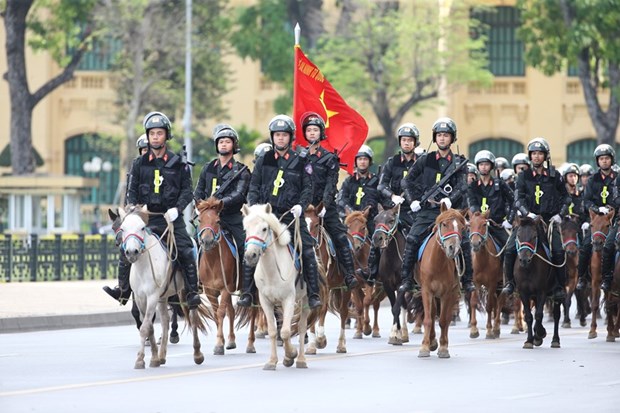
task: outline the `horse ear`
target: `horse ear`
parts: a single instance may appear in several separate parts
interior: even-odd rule
[[[609,213],[608,214],[608,218],[611,220],[609,221],[613,221],[613,220],[615,213],[615,208],[611,208]]]
[[[308,204],[304,212],[306,213],[310,213],[316,210],[319,211],[318,205],[315,209],[315,206],[312,204]],[[321,205],[321,203],[318,204]]]
[[[250,215],[249,214],[249,209],[248,205],[244,203],[242,207],[241,211],[243,215],[244,216]]]
[[[344,210],[346,215],[349,215],[352,211],[352,210],[349,206],[345,206]]]
[[[592,221],[597,214],[591,209],[589,209],[590,221]]]
[[[225,204],[221,201],[223,200],[218,200],[216,204],[216,211],[219,213],[223,209],[224,205]]]
[[[118,210],[119,216],[121,220],[125,220],[124,219],[127,214],[127,213],[123,207],[119,207]]]
[[[271,214],[272,212],[272,207],[270,203],[267,203],[265,209],[266,213]]]
[[[324,205],[323,201],[320,201],[320,202],[316,207],[315,209],[320,212],[324,207]]]
[[[371,208],[371,206],[369,205],[365,207],[362,212],[364,217],[368,218]],[[347,207],[349,210],[349,214],[351,211],[351,209]]]
[[[145,205],[144,204],[140,210],[142,213],[147,214],[149,213],[148,208],[146,204]]]
[[[380,213],[384,211],[384,209],[382,205],[383,204],[378,204],[378,213]]]
[[[113,209],[108,208],[108,214],[111,220],[114,221],[118,218],[118,209],[116,213],[112,210]]]
[[[442,213],[448,210],[447,205],[443,202],[441,202],[440,205],[440,212]]]

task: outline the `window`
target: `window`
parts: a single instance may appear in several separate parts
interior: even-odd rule
[[[525,72],[525,65],[523,57],[524,48],[522,42],[518,39],[516,34],[517,30],[520,25],[520,14],[517,8],[511,7],[500,6],[491,11],[486,10],[482,11],[474,11],[471,16],[477,19],[483,23],[487,41],[486,48],[488,53],[489,63],[489,70],[496,76],[524,76]]]
[[[65,141],[65,173],[69,175],[99,178],[100,182],[99,187],[92,187],[90,193],[82,197],[82,203],[99,204],[113,204],[115,200],[116,190],[119,183],[119,144],[111,138],[94,134],[94,135],[85,134],[71,137]],[[84,164],[92,160],[94,156],[101,158],[103,162],[110,162],[112,167],[110,171],[101,170],[97,173],[84,171]]]
[[[597,168],[593,154],[595,149],[598,145],[596,138],[587,138],[572,143],[567,146],[566,160],[571,163],[575,163],[578,165],[589,164],[596,168]],[[620,143],[616,142],[615,147],[616,154],[620,154]],[[616,156],[616,163],[618,163],[618,156]]]
[[[77,70],[88,71],[104,71],[109,70],[117,54],[121,49],[121,40],[108,37],[102,38],[94,39],[91,47],[82,57],[78,66]]]
[[[472,163],[477,152],[484,150],[489,150],[497,157],[504,157],[510,162],[515,154],[522,152],[524,152],[524,145],[520,142],[506,138],[486,138],[488,139],[479,140],[469,145],[469,159]]]

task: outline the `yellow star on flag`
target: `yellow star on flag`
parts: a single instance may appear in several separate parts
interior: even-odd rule
[[[340,112],[336,112],[328,110],[325,104],[324,100],[324,96],[325,90],[323,90],[320,95],[319,99],[325,111],[326,115],[326,122],[325,127],[329,129],[329,118],[336,115]]]

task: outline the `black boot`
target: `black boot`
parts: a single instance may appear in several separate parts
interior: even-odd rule
[[[418,292],[420,288],[413,276],[413,269],[417,259],[418,251],[420,246],[417,240],[411,241],[407,240],[401,271],[401,285],[399,288],[399,292],[406,292],[411,291],[414,293]]]
[[[554,289],[552,298],[556,301],[563,302],[566,297],[566,292],[565,288],[566,284],[566,272],[565,257],[565,253],[562,249],[561,251],[553,252],[552,255],[552,260],[553,264],[558,265],[565,263],[560,267],[555,267],[556,285]]]
[[[118,301],[119,301],[121,305],[125,305],[129,299],[132,293],[129,280],[131,267],[131,263],[121,260],[118,265],[118,279],[119,285],[113,288],[113,289],[107,286],[103,286],[103,290],[113,298]]]
[[[255,267],[251,267],[245,264],[243,266],[243,275],[242,290],[241,295],[238,301],[237,300],[237,305],[241,307],[250,307],[253,302],[253,297],[255,288],[254,277]]]
[[[187,305],[191,309],[195,309],[202,303],[198,291],[198,283],[197,270],[193,250],[189,249],[180,254],[179,259],[184,271],[183,272],[185,280],[186,296]]]
[[[474,291],[475,287],[473,283],[473,268],[471,254],[471,247],[469,239],[469,235],[465,234],[462,239],[461,244],[461,248],[465,267],[464,272],[461,279],[462,288],[465,293],[470,293]]]
[[[604,292],[608,292],[610,290],[613,278],[613,274],[616,249],[614,248],[609,249],[604,247],[602,257],[602,279],[601,288]]]
[[[504,264],[504,273],[506,277],[506,283],[502,291],[502,294],[509,295],[513,293],[515,288],[514,273],[514,266],[517,258],[516,251],[505,251]]]
[[[371,247],[368,259],[369,274],[367,280],[366,280],[369,285],[374,285],[376,278],[377,280],[378,269],[380,258],[380,249]]]
[[[317,266],[314,255],[314,251],[310,248],[309,252],[304,251],[303,258],[303,272],[304,278],[307,284],[308,304],[311,309],[323,306],[319,295],[319,291]]]
[[[586,246],[580,251],[578,265],[578,282],[576,286],[576,290],[582,290],[587,286],[590,281],[588,268],[591,260],[591,243],[589,248]]]
[[[356,288],[359,284],[354,274],[354,267],[352,255],[350,248],[343,248],[340,253],[339,259],[341,267],[344,271],[344,280],[346,285],[349,290]]]

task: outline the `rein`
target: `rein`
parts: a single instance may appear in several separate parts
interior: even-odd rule
[[[477,231],[471,232],[470,231],[469,238],[471,242],[472,240],[472,236],[475,235],[479,235],[482,239],[482,243],[483,243],[488,254],[495,258],[501,256],[501,255],[504,251],[506,247],[506,243],[497,253],[498,254],[493,253],[489,248],[489,246],[487,242],[487,240],[489,236],[489,232],[488,230],[490,223],[492,220],[487,219],[486,224],[485,224],[487,231],[483,234]]]
[[[567,260],[566,253],[564,253],[564,260],[561,264],[557,265],[551,262],[537,252],[538,240],[538,235],[536,238],[536,242],[533,246],[530,242],[521,242],[517,237],[515,241],[517,245],[517,254],[523,249],[529,249],[533,254],[552,267],[559,268],[565,265]],[[547,231],[548,233],[548,240],[551,250],[551,239],[553,227],[557,225],[555,222],[551,221]],[[562,236],[561,231],[559,231],[561,239],[562,244],[564,244]]]

